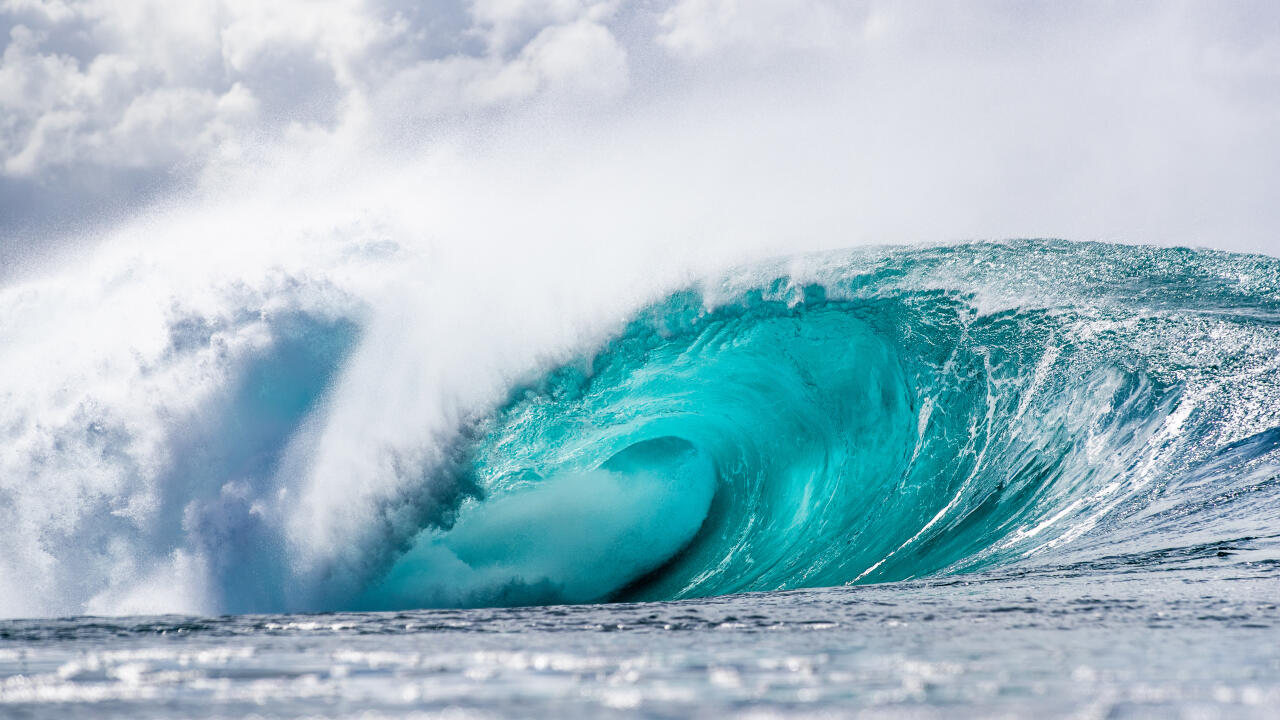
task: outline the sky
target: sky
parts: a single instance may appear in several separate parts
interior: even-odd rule
[[[261,193],[261,184],[335,188],[406,165],[425,166],[447,156],[456,166],[489,168],[466,181],[492,188],[519,174],[511,189],[562,183],[556,202],[565,215],[608,210],[616,217],[659,214],[669,219],[652,230],[699,237],[768,235],[771,248],[796,251],[873,242],[945,241],[1023,236],[1188,245],[1276,253],[1280,247],[1280,5],[1269,2],[898,3],[815,0],[440,0],[414,3],[403,0],[186,0],[1,0],[0,10],[0,260],[9,271],[100,239],[104,229],[149,212],[226,192]],[[632,203],[602,196],[602,179]]]

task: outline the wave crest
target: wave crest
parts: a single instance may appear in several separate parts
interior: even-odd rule
[[[70,364],[39,368],[44,384],[22,385],[38,368],[10,353],[0,423],[7,435],[0,488],[0,578],[10,615],[169,609],[214,612],[663,599],[903,579],[1000,568],[1080,567],[1124,557],[1159,558],[1224,537],[1279,537],[1280,263],[1272,259],[1207,252],[1028,241],[1012,243],[848,251],[760,265],[700,284],[637,312],[603,344],[588,332],[576,350],[542,365],[519,352],[447,365],[433,344],[404,340],[396,319],[360,299],[371,283],[334,287],[328,274],[228,285],[224,295],[170,306],[156,338],[87,336]],[[27,289],[4,295],[8,335],[24,350],[47,355],[51,346],[20,314],[57,289]],[[467,393],[449,389],[470,371]],[[165,298],[198,291],[169,287]]]

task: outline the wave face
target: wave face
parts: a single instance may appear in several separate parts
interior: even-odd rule
[[[189,591],[220,611],[498,605],[665,599],[900,580],[1005,567],[1045,568],[1131,561],[1144,567],[1230,539],[1274,545],[1280,533],[1280,260],[1178,249],[1026,241],[998,244],[868,249],[792,259],[744,269],[677,292],[637,312],[602,345],[591,343],[541,370],[512,374],[495,398],[457,412],[449,431],[422,438],[381,466],[391,491],[377,494],[344,476],[324,447],[336,431],[352,364],[379,365],[359,303],[297,302],[258,330],[268,336],[220,376],[179,426],[173,413],[149,414],[153,437],[101,421],[135,405],[102,400],[68,420],[82,435],[31,453],[10,441],[2,508],[22,525],[3,536],[10,550],[37,553],[54,589],[99,599],[144,586],[146,558],[187,559]],[[154,361],[178,364],[224,340],[207,319],[184,317],[185,336]],[[128,575],[85,585],[86,542],[138,558]],[[61,513],[34,514],[13,483],[15,468],[78,503]],[[121,475],[115,487],[78,494],[69,487],[83,464],[111,465]],[[306,500],[320,493],[334,496],[356,522],[331,528]],[[160,484],[154,507],[126,507],[130,482]],[[126,450],[145,440],[168,449],[153,471]],[[11,404],[5,411],[12,438],[39,419]],[[6,584],[32,566],[9,560]]]
[[[1113,554],[1179,544],[1198,532],[1221,533],[1228,517],[1241,524],[1237,534],[1275,535],[1278,362],[1275,261],[1167,250],[1020,243],[831,256],[798,276],[781,275],[765,284],[742,278],[710,292],[681,292],[644,311],[608,346],[517,391],[469,450],[468,478],[486,499],[465,507],[454,530],[429,530],[396,566],[389,582],[413,589],[391,604],[412,604],[415,596],[463,604],[674,598],[900,580],[1036,560],[1048,562],[1074,552]],[[499,503],[539,508],[536,514],[486,527],[485,577],[438,577],[456,558],[423,555],[424,547],[451,548],[455,534],[472,528]],[[707,502],[704,476],[667,470],[673,461],[659,453],[611,474],[602,498],[585,483],[566,493],[563,479],[610,468],[617,458],[652,443],[705,456],[714,470],[714,496]],[[650,500],[628,486],[646,472],[680,479],[674,495]],[[538,547],[537,536],[572,525],[575,543]],[[474,553],[460,553],[462,564],[475,568]],[[700,526],[689,541],[690,513]],[[552,558],[565,567],[543,571]],[[594,571],[609,562],[616,573]]]

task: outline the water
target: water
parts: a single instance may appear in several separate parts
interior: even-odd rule
[[[8,436],[0,462],[0,607],[7,618],[69,616],[67,620],[9,620],[0,625],[0,704],[17,715],[285,716],[430,713],[523,716],[916,715],[1269,716],[1280,703],[1280,260],[1215,252],[1040,241],[838,251],[730,268],[638,298],[611,292],[559,314],[512,289],[458,297],[433,294],[410,253],[340,239],[332,249],[272,270],[232,263],[170,279],[181,258],[119,272],[97,286],[53,281],[19,283],[0,292],[5,347],[0,424]]]
[[[1275,261],[1207,254],[1044,243],[862,253],[824,258],[828,264],[761,283],[759,274],[672,296],[646,310],[606,346],[515,390],[499,411],[481,421],[458,449],[455,522],[422,529],[357,605],[378,608],[534,604],[615,599],[658,600],[931,577],[1036,562],[1087,559],[1236,536],[1276,535],[1280,335]],[[573,527],[567,538],[548,531]]]
[[[565,717],[959,717],[1272,717],[1280,703],[1280,557],[1274,544],[1240,541],[1152,557],[1113,558],[1097,565],[846,588],[753,594],[674,602],[409,612],[10,621],[0,626],[0,707],[5,717]]]

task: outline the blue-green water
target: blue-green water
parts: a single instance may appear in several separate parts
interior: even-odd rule
[[[292,468],[313,447],[346,361],[365,342],[360,314],[278,314],[266,323],[274,341],[248,360],[198,431],[181,433],[165,524],[127,536],[141,546],[204,558],[208,569],[194,591],[229,616],[0,621],[0,710],[21,716],[343,716],[353,714],[596,717],[976,715],[1268,717],[1280,699],[1280,259],[1200,251],[1029,241],[942,247],[879,248],[780,260],[701,282],[634,313],[613,335],[533,374],[513,374],[496,404],[463,409],[448,439],[423,438],[436,452],[367,514],[352,487],[352,517],[372,517],[333,563],[298,568],[297,528],[287,524]],[[208,318],[174,321],[173,358],[216,342]],[[119,525],[120,503],[82,509],[78,527]],[[78,558],[82,545],[48,543],[50,558]],[[386,462],[393,474],[409,464],[398,454]]]
[[[459,470],[469,488],[453,526],[424,531],[361,601],[372,607],[462,606],[671,599],[921,578],[1163,545],[1239,525],[1237,534],[1273,535],[1279,510],[1268,474],[1275,469],[1280,386],[1276,261],[1183,251],[1025,243],[865,253],[817,259],[816,266],[760,284],[758,272],[713,289],[681,292],[644,311],[610,344],[515,391],[506,407],[480,423]],[[1240,496],[1230,508],[1217,498],[1232,491]]]

